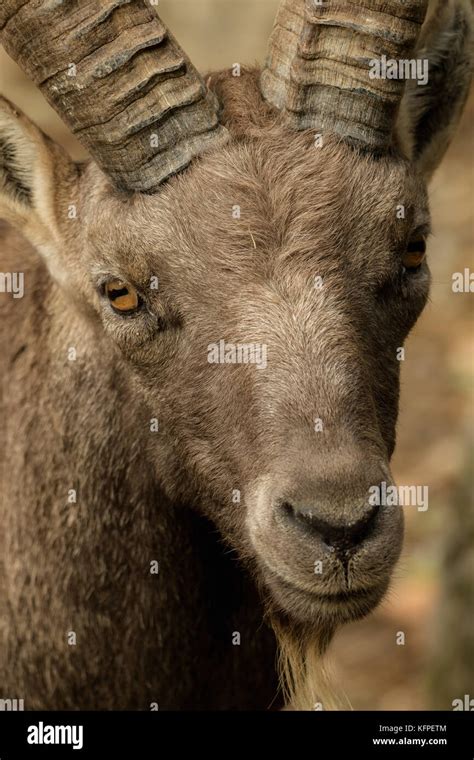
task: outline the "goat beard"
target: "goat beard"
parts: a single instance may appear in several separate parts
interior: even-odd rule
[[[331,684],[324,658],[326,652],[336,630],[336,625],[306,626],[292,622],[280,613],[270,612],[269,621],[275,633],[278,647],[278,669],[281,689],[285,705],[284,709],[301,711],[316,710],[336,710],[350,708],[347,698],[337,694]]]

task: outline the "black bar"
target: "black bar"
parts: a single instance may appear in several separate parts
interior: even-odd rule
[[[296,757],[312,760],[323,757],[384,757],[449,758],[453,760],[474,760],[474,721],[472,712],[316,712],[223,713],[168,712],[0,712],[0,760],[21,760],[25,757],[50,758],[138,758],[142,760],[173,757],[185,751],[191,760],[199,754],[233,756],[237,753],[245,760],[256,751],[264,750],[266,759],[272,751],[289,753],[291,760]],[[71,743],[46,744],[50,738]],[[28,743],[28,737],[32,740],[44,740],[42,744]]]

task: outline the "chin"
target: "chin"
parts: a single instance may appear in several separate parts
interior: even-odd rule
[[[271,600],[270,605],[274,610],[276,614],[297,625],[302,626],[309,630],[313,629],[315,633],[329,629],[333,630],[343,624],[358,620],[371,613],[382,600],[387,590],[389,583],[389,578],[378,584],[352,590],[346,590],[334,593],[312,592],[300,588],[289,581],[271,573],[264,579],[271,594]]]
[[[341,695],[330,681],[325,669],[324,656],[336,631],[341,625],[363,618],[377,606],[385,595],[389,582],[389,578],[378,584],[355,590],[329,593],[304,590],[270,571],[265,574],[265,584],[268,591],[269,616],[278,642],[280,681],[287,709],[302,710],[313,710],[318,709],[331,710],[352,709],[346,697]]]

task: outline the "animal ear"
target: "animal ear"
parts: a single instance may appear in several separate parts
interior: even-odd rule
[[[440,163],[453,137],[462,113],[468,93],[472,76],[473,62],[474,15],[473,0],[436,0],[431,6],[417,46],[416,58],[427,66],[426,84],[409,80],[402,102],[397,127],[397,134],[406,153],[419,167],[428,180]]]
[[[34,245],[40,246],[59,238],[58,225],[58,200],[65,183],[70,182],[72,177],[77,177],[77,171],[73,162],[60,147],[42,133],[31,121],[6,99],[0,97],[0,217],[19,228]]]

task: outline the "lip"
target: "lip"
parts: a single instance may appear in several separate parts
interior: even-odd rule
[[[311,599],[330,604],[345,604],[358,600],[362,601],[366,599],[374,596],[374,594],[380,593],[380,586],[372,586],[365,588],[352,590],[348,589],[333,593],[322,593],[318,591],[309,591],[294,584],[283,577],[275,575],[277,582],[284,586],[293,593],[306,596]]]
[[[322,593],[316,590],[312,591],[299,587],[276,573],[272,572],[271,577],[267,577],[267,582],[278,605],[289,614],[303,622],[310,622],[323,619],[339,623],[357,620],[367,615],[382,600],[389,582],[360,589],[351,590],[347,589],[332,593]]]
[[[313,595],[308,592],[310,596],[316,598],[325,603],[332,604],[339,604],[341,603],[346,604],[352,601],[361,601],[373,597],[378,591],[378,587],[370,587],[366,589],[352,590],[344,591],[332,594],[322,594],[315,592]],[[296,592],[297,587],[294,587]]]

